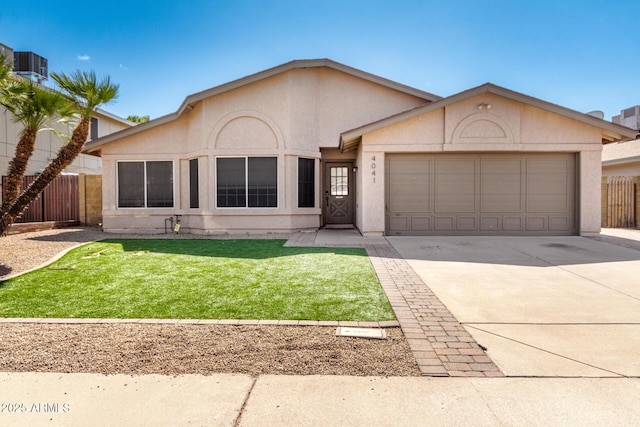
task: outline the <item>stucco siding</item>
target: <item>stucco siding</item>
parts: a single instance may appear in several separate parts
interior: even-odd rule
[[[177,214],[189,216],[182,225],[185,232],[239,232],[243,230],[285,230],[318,228],[321,224],[321,207],[319,201],[315,208],[298,208],[298,157],[316,159],[316,199],[321,200],[320,157],[331,156],[330,151],[321,154],[321,147],[338,148],[340,132],[380,118],[424,104],[425,100],[333,70],[319,68],[290,71],[258,81],[200,101],[176,120],[110,143],[102,148],[104,175],[104,229],[111,231],[122,230],[128,227],[152,233],[164,227],[160,220],[164,217]],[[216,205],[216,159],[224,157],[277,157],[277,207],[268,209],[244,208],[221,208]],[[117,161],[151,161],[174,160],[174,207],[169,209],[124,209],[117,206]],[[199,157],[200,206],[195,217],[188,205],[188,159]],[[341,153],[336,158],[345,158]]]

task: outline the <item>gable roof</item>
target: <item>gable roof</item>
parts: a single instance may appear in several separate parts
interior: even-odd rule
[[[600,128],[602,132],[602,140],[603,144],[623,140],[634,139],[638,132],[633,129],[551,103],[489,83],[485,84],[439,100],[383,119],[343,133],[340,138],[340,151],[348,151],[357,147],[360,142],[362,135],[418,116],[447,106],[481,94],[491,93],[522,103],[529,105]]]
[[[310,68],[327,68],[335,70],[423,99],[429,103],[443,98],[438,96],[358,69],[327,59],[311,59],[309,60],[296,60],[247,76],[206,90],[187,96],[180,106],[175,112],[118,132],[108,135],[86,144],[83,152],[87,153],[99,151],[99,147],[115,140],[142,132],[178,119],[184,112],[192,109],[194,104],[205,99],[248,85],[291,70]]]

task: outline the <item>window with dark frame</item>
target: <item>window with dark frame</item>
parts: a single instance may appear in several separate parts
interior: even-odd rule
[[[311,208],[315,207],[315,159],[298,158],[298,207],[303,208]]]
[[[198,158],[189,160],[189,171],[190,193],[190,208],[199,208],[199,190],[198,167]]]
[[[118,208],[162,208],[174,206],[173,183],[173,161],[141,161],[139,162],[117,162],[118,189]]]
[[[91,140],[95,140],[99,138],[98,124],[99,120],[95,117],[92,117],[90,123],[90,138]]]
[[[147,208],[158,207],[164,208],[169,207],[173,207],[173,163],[170,161],[147,161],[146,166],[147,203]]]
[[[118,190],[118,207],[123,208],[145,208],[145,179],[144,162],[117,162]]]
[[[277,207],[278,200],[277,183],[277,157],[242,157],[238,158],[216,158],[217,200],[217,207]]]

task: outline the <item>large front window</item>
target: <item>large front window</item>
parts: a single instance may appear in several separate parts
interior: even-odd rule
[[[118,189],[118,208],[170,208],[174,206],[173,193],[173,161],[137,161],[135,162],[117,162]]]
[[[217,200],[217,207],[277,207],[277,157],[239,157],[234,158],[216,158]]]

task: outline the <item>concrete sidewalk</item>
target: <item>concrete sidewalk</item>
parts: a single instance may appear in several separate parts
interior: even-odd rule
[[[559,426],[575,425],[588,426],[626,426],[640,424],[640,379],[455,378],[298,376],[263,376],[256,379],[245,375],[223,374],[210,376],[188,375],[174,377],[153,375],[132,377],[127,375],[0,373],[0,425],[7,426],[168,426],[183,425],[206,426],[422,426],[493,426],[502,425]]]

